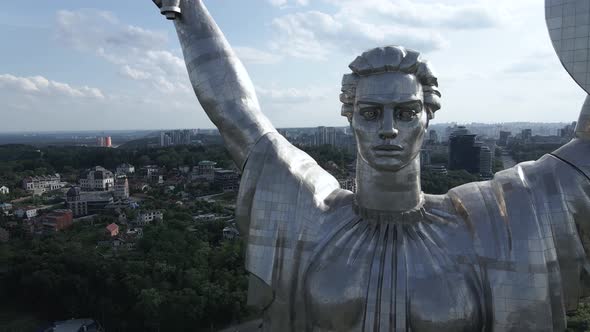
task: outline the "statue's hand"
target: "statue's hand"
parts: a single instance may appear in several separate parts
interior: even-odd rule
[[[185,1],[187,0],[152,0],[160,10],[161,14],[165,16],[167,19],[172,20],[176,19],[180,17],[182,12],[181,9],[181,2]]]

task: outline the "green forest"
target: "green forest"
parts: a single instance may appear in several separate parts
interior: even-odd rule
[[[13,316],[4,325],[0,324],[0,331],[23,331],[56,320],[74,317],[91,317],[98,320],[108,331],[207,331],[244,319],[253,314],[246,305],[247,276],[243,266],[243,243],[238,240],[226,241],[222,240],[222,229],[227,225],[221,222],[192,223],[190,213],[168,209],[165,213],[166,223],[144,227],[144,235],[135,250],[106,251],[97,245],[102,229],[113,220],[103,217],[91,224],[76,224],[73,228],[46,238],[13,238],[9,244],[0,245],[0,312],[12,312]],[[31,317],[23,321],[17,319],[26,313]],[[33,325],[28,327],[26,321]]]

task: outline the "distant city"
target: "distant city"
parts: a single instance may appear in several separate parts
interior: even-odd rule
[[[124,144],[135,141],[148,147],[167,146],[187,144],[214,143],[207,140],[216,140],[211,136],[219,136],[218,129],[170,129],[168,130],[113,130],[91,131],[64,131],[42,132],[20,132],[0,133],[0,144],[28,144],[37,146],[58,145],[94,146],[101,147],[118,147]],[[440,141],[447,141],[454,127],[463,126],[473,134],[488,139],[500,139],[501,132],[508,132],[514,135],[530,128],[531,136],[550,137],[549,140],[560,140],[556,137],[561,136],[561,130],[570,123],[507,122],[494,124],[476,123],[465,124],[451,123],[443,123],[431,124],[429,130],[437,131]],[[289,128],[278,129],[281,133],[299,144],[308,145],[328,143],[332,139],[339,139],[344,135],[351,135],[349,126],[323,126],[321,127]],[[317,134],[318,128],[324,128],[321,134]]]

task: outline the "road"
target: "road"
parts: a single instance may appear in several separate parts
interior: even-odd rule
[[[502,149],[501,160],[502,160],[504,169],[506,169],[514,167],[516,164],[516,163],[512,157],[511,157],[507,151],[503,150]]]

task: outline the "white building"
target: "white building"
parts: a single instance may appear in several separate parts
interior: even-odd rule
[[[87,191],[112,191],[114,186],[114,174],[101,166],[97,166],[92,168],[85,171],[82,175],[80,181],[80,186],[82,190]]]
[[[155,165],[147,165],[143,167],[143,173],[148,177],[152,175],[157,174],[160,172],[159,166]]]
[[[135,168],[134,166],[130,164],[125,163],[118,166],[117,165],[116,172],[118,174],[131,174],[135,173]]]
[[[207,214],[202,214],[196,215],[192,217],[193,221],[200,222],[206,222],[215,221],[223,219],[226,219],[228,216],[219,215],[214,213],[209,213]]]
[[[61,182],[61,178],[59,174],[55,174],[53,175],[41,176],[31,177],[27,177],[23,179],[23,184],[22,186],[24,190],[35,195],[39,195],[45,192],[58,189],[64,187],[65,183]]]
[[[163,221],[163,215],[162,211],[158,210],[149,210],[147,211],[143,211],[138,213],[135,223],[140,226],[145,226],[150,224],[151,222],[156,221]]]
[[[227,240],[232,240],[238,237],[240,233],[239,232],[236,228],[232,226],[228,226],[223,229],[223,238]]]
[[[0,194],[4,194],[6,195],[10,193],[10,192],[9,188],[5,186],[1,186],[0,189]]]
[[[128,180],[126,175],[117,175],[115,182],[114,191],[114,195],[115,199],[125,199],[129,198],[129,187]]]
[[[15,215],[20,218],[29,219],[37,216],[38,214],[38,209],[33,207],[22,207],[24,208],[20,208],[15,211]]]
[[[12,208],[13,210],[13,205],[9,203],[0,203],[0,213],[2,213],[5,215],[10,215]]]

